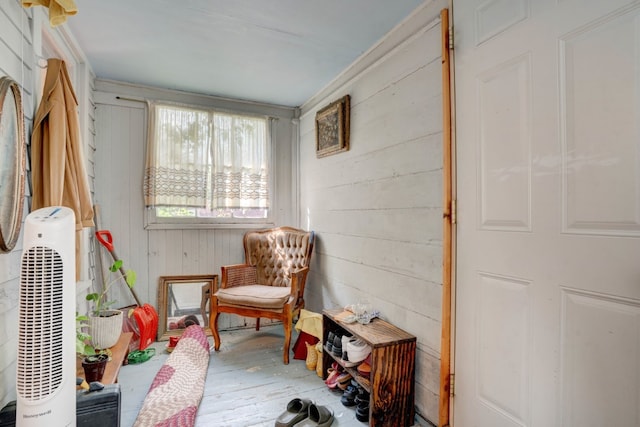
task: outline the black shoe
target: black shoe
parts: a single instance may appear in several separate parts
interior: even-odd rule
[[[364,402],[356,406],[356,419],[357,419],[362,422],[368,422],[369,420],[369,402]]]
[[[342,341],[341,336],[340,336],[336,334],[334,338],[332,351],[333,355],[337,357],[341,357],[342,355]]]
[[[351,385],[349,385],[345,390],[341,399],[341,402],[344,406],[351,407],[355,405],[355,398],[358,392],[357,388],[356,388]]]
[[[328,335],[326,346],[327,351],[331,353],[333,352],[333,343],[335,336],[336,335],[332,332],[329,332]]]
[[[355,400],[356,405],[366,404],[368,406],[370,398],[368,392],[358,384],[357,389],[357,393],[354,400]]]

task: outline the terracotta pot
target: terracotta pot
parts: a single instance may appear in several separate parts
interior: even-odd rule
[[[101,380],[108,362],[108,354],[99,354],[94,356],[88,356],[84,357],[82,361],[82,365],[85,375],[85,380],[89,383]]]
[[[89,335],[91,335],[93,346],[98,349],[106,349],[111,347],[116,344],[122,332],[123,322],[123,312],[119,310],[103,310],[98,317],[92,314],[89,317]]]

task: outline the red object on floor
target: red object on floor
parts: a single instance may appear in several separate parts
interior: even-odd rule
[[[299,334],[295,344],[294,345],[292,350],[294,353],[293,359],[306,360],[307,352],[306,343],[313,345],[320,341],[318,338],[303,331],[302,330]]]

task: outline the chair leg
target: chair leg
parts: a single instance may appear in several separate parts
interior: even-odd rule
[[[209,325],[213,335],[214,341],[214,347],[215,351],[219,351],[221,342],[220,337],[218,330],[218,322],[219,312],[215,311],[216,312],[210,313],[209,321],[210,321]]]
[[[260,327],[260,318],[258,318],[260,317],[256,318],[256,331],[259,331]]]
[[[205,284],[202,288],[201,293],[201,302],[200,309],[201,315],[203,319],[203,324],[207,325],[208,321],[208,318],[206,310],[208,303],[210,306],[210,296],[211,292],[210,286]]]
[[[292,314],[289,312],[283,322],[285,339],[284,343],[283,356],[283,360],[285,365],[289,365],[289,352],[292,330]]]

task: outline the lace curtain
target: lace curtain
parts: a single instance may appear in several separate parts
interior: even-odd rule
[[[179,106],[149,103],[149,125],[144,185],[145,205],[150,206],[175,206],[213,209],[268,208],[268,148],[266,119],[230,114]]]
[[[255,209],[268,207],[268,182],[266,130],[266,121],[262,119],[223,114],[214,114],[214,140],[212,146],[213,167],[212,176],[213,183],[210,196],[211,208],[248,208]]]
[[[164,205],[173,206],[202,207],[206,206],[207,187],[209,186],[209,156],[211,136],[211,122],[210,113],[206,111],[149,103],[149,124],[144,186],[145,205],[150,206]]]

